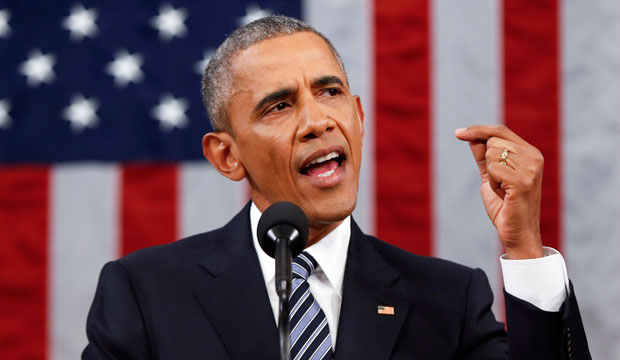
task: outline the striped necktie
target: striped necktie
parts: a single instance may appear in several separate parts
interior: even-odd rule
[[[291,310],[289,315],[291,332],[290,334],[291,352],[291,359],[296,360],[329,360],[333,358],[331,339],[328,323],[325,315],[309,290],[309,286],[307,280],[312,274],[318,266],[317,262],[311,255],[304,251],[293,260],[292,267],[292,291],[290,301]]]

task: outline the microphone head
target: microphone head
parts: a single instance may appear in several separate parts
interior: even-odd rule
[[[259,221],[257,231],[258,242],[265,253],[272,257],[275,257],[276,243],[276,238],[286,238],[290,240],[290,249],[293,258],[300,254],[304,249],[308,239],[309,226],[307,218],[303,211],[296,205],[290,202],[283,201],[272,204],[262,215]]]

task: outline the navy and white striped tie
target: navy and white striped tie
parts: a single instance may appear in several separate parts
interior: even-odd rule
[[[293,260],[292,267],[293,278],[292,283],[292,291],[290,301],[291,310],[289,315],[291,331],[290,335],[291,351],[291,359],[298,360],[329,360],[333,358],[331,339],[328,323],[325,315],[309,290],[309,286],[307,280],[317,268],[317,262],[309,253],[303,252]]]

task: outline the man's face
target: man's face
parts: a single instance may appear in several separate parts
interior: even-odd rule
[[[228,110],[234,135],[231,151],[246,171],[251,187],[253,201],[262,212],[273,203],[284,200],[299,204],[313,226],[340,221],[352,212],[356,203],[362,151],[363,115],[359,98],[351,95],[343,72],[327,44],[316,34],[303,32],[262,41],[237,54],[232,61],[233,91]]]

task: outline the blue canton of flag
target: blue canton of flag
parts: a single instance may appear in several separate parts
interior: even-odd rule
[[[52,163],[88,160],[121,162],[134,161],[182,161],[202,158],[201,137],[210,127],[201,99],[200,78],[210,56],[219,43],[239,25],[273,13],[301,17],[301,7],[298,1],[227,2],[217,1],[174,1],[166,2],[146,1],[53,1],[21,0],[0,2],[0,163]]]

